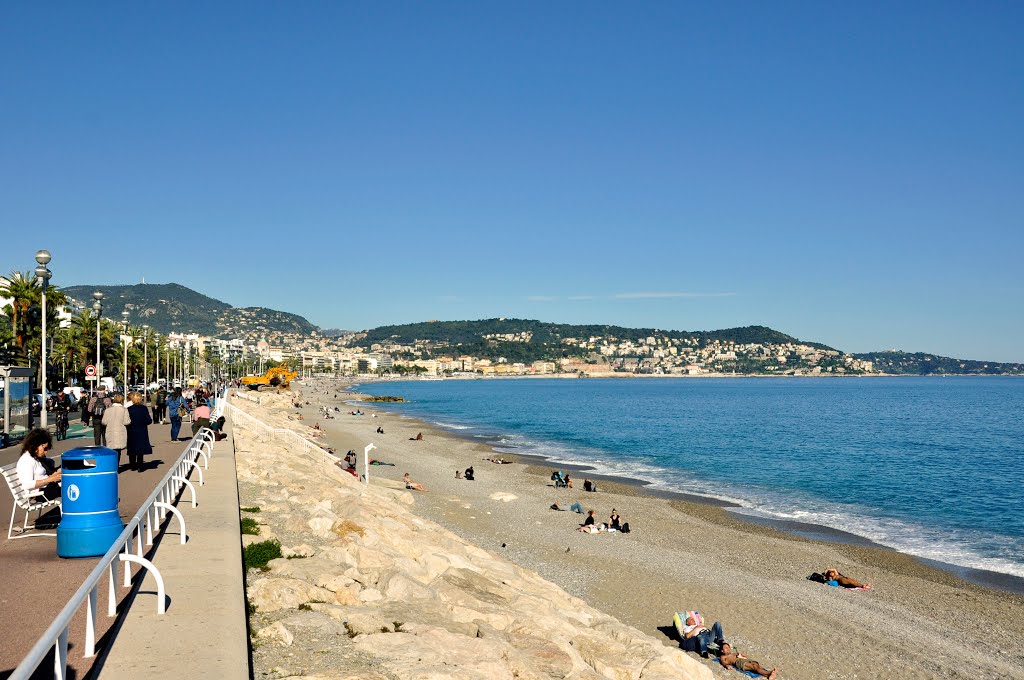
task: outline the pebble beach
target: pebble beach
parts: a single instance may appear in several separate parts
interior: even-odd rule
[[[895,551],[873,546],[814,540],[746,520],[724,508],[601,478],[596,494],[581,490],[585,472],[574,473],[574,489],[555,488],[550,479],[552,468],[537,460],[496,453],[488,447],[361,402],[357,408],[366,415],[351,416],[345,402],[359,396],[336,393],[333,387],[302,387],[302,409],[289,409],[289,415],[302,414],[305,427],[319,423],[323,433],[309,432],[325,447],[360,451],[371,441],[377,448],[371,456],[395,465],[370,467],[371,484],[399,487],[406,471],[428,491],[414,493],[412,512],[433,521],[483,549],[534,571],[602,612],[676,647],[671,618],[676,611],[699,609],[708,621],[721,621],[728,640],[744,654],[778,670],[781,678],[1003,678],[1024,677],[1024,596],[975,585]],[[556,502],[565,507],[577,501],[605,522],[614,507],[633,532],[586,535],[576,531],[585,516],[549,509]],[[805,576],[829,566],[874,586],[869,591],[848,591],[808,581]],[[714,662],[691,655],[721,677],[741,677]],[[342,409],[330,420],[317,414],[320,405]],[[474,466],[476,480],[456,479],[456,472]],[[486,460],[499,457],[514,462],[503,466]]]

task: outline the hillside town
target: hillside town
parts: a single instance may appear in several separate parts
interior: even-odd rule
[[[739,344],[729,341],[701,342],[664,336],[650,336],[639,341],[621,340],[612,337],[562,338],[561,344],[571,356],[529,362],[511,361],[504,357],[484,357],[459,352],[458,348],[428,341],[374,344],[367,348],[356,345],[362,334],[352,333],[336,337],[326,337],[315,333],[307,337],[276,335],[273,339],[250,344],[237,340],[228,341],[203,338],[184,338],[225,361],[258,362],[285,362],[311,373],[334,373],[343,375],[416,373],[431,376],[490,376],[567,374],[581,376],[667,375],[690,376],[734,374],[795,375],[859,375],[875,373],[872,363],[835,350],[826,350],[803,344]],[[501,336],[485,335],[484,340],[503,343],[529,343],[532,339],[528,332]]]
[[[200,364],[213,373],[234,377],[263,374],[267,369],[284,363],[307,374],[449,377],[546,376],[578,377],[772,375],[780,376],[1022,374],[1023,365],[951,359],[922,353],[913,354],[892,350],[855,356],[817,343],[801,341],[763,326],[699,333],[586,326],[570,326],[504,318],[475,322],[428,322],[356,332],[320,329],[297,315],[264,308],[235,308],[176,284],[160,285],[145,284],[112,289],[99,308],[105,340],[100,372],[123,365],[117,346],[130,336],[128,360],[133,372],[141,375],[147,348],[152,365],[161,360],[165,372],[176,362],[194,370]],[[52,293],[48,315],[54,337],[47,354],[62,378],[80,374],[95,357],[96,302]],[[0,343],[6,364],[38,350],[36,282],[25,279],[26,303],[18,305],[29,312],[19,331]],[[13,316],[12,297],[0,295],[0,315]]]

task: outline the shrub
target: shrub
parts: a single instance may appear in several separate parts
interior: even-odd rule
[[[241,533],[251,535],[260,535],[260,530],[259,525],[255,519],[248,517],[243,517],[241,520]]]
[[[281,546],[277,540],[262,541],[264,542],[253,543],[245,547],[244,552],[244,560],[246,568],[257,568],[263,570],[267,570],[267,564],[270,560],[282,557]]]
[[[258,506],[253,506],[251,507],[243,507],[239,509],[243,512],[252,513],[257,513],[261,512],[261,508]]]

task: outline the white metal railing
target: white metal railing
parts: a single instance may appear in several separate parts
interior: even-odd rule
[[[10,676],[8,680],[29,680],[52,647],[54,651],[54,679],[61,680],[67,679],[68,638],[71,621],[82,605],[86,604],[85,659],[95,655],[97,610],[100,586],[105,576],[108,586],[107,611],[108,618],[116,615],[117,602],[116,575],[117,564],[124,564],[122,587],[130,587],[132,580],[131,564],[137,564],[152,574],[157,586],[157,614],[164,615],[166,607],[165,584],[155,565],[144,557],[146,551],[143,544],[145,533],[145,546],[152,546],[154,538],[165,529],[164,520],[172,513],[179,523],[181,544],[185,544],[187,535],[184,518],[175,505],[179,495],[186,488],[190,491],[192,507],[197,507],[196,486],[187,478],[195,470],[199,486],[204,486],[203,469],[207,469],[215,438],[214,431],[203,427],[193,438],[150,495],[127,524],[125,528],[76,592]],[[226,392],[217,405],[222,414],[226,401]]]
[[[228,403],[227,407],[231,412],[233,419],[238,417],[245,422],[243,426],[254,430],[262,434],[282,438],[305,449],[311,453],[323,457],[324,462],[338,463],[343,460],[330,453],[323,447],[303,437],[289,428],[275,428],[261,421],[233,404]]]
[[[282,438],[305,449],[312,454],[322,456],[325,463],[336,464],[342,463],[342,459],[330,453],[323,447],[303,437],[289,428],[274,428],[246,412],[233,404],[227,404],[228,408],[232,409],[233,418],[240,417],[245,423],[242,427],[248,427],[264,435]],[[359,480],[368,485],[370,481],[370,452],[378,448],[371,442],[366,445],[363,450],[363,474],[358,476]]]

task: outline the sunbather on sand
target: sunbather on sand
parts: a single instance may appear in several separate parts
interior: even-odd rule
[[[774,680],[777,676],[777,669],[768,670],[764,668],[756,661],[747,658],[737,653],[733,650],[728,642],[722,642],[719,659],[720,663],[726,668],[735,668],[744,672],[752,672],[769,678],[769,680]]]
[[[403,476],[403,480],[407,489],[414,490],[423,491],[423,492],[427,491],[423,485],[419,483],[412,480],[409,473],[405,473]]]
[[[828,567],[822,574],[826,581],[836,581],[841,586],[845,588],[861,588],[868,589],[872,586],[868,583],[863,583],[843,575],[834,568]]]

